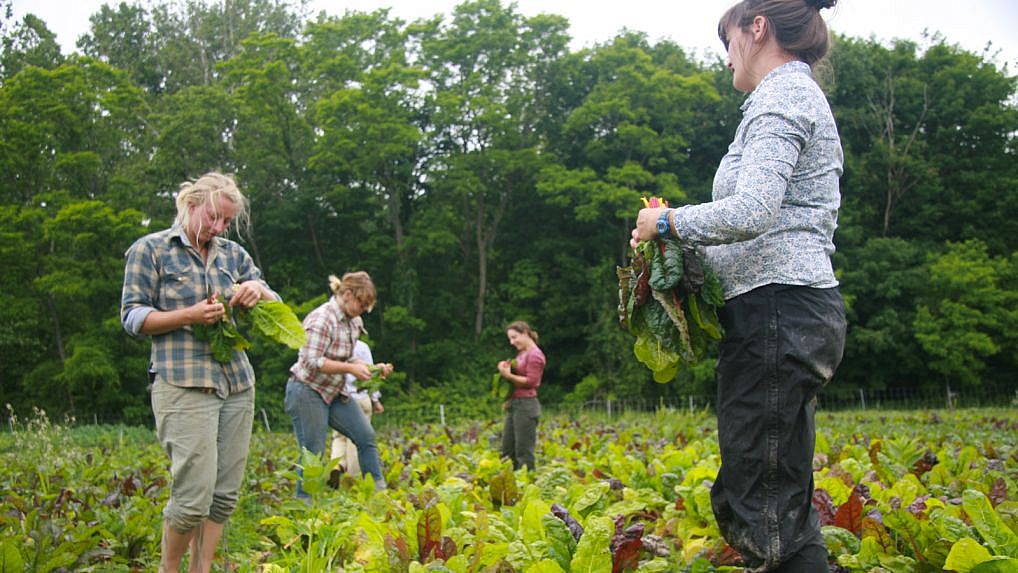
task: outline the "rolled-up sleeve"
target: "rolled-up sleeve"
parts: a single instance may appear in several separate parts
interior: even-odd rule
[[[525,365],[525,372],[523,373],[526,378],[526,383],[525,388],[532,389],[537,388],[541,383],[546,362],[545,357],[539,354],[533,354],[529,356]]]
[[[146,317],[155,309],[154,305],[157,298],[157,280],[158,274],[149,245],[139,240],[129,248],[126,254],[125,274],[122,292],[121,309],[121,322],[125,331],[134,336],[139,336]]]
[[[308,342],[300,350],[300,361],[307,370],[316,372],[320,370],[326,361],[327,353],[331,343],[331,334],[334,330],[328,323],[327,316],[323,313],[311,313],[304,322],[304,328]]]

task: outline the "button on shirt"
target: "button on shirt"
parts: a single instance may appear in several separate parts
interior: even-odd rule
[[[839,178],[843,169],[843,155],[839,134],[826,97],[813,78],[808,64],[794,60],[769,72],[741,106],[744,116],[715,174],[711,203],[683,206],[674,212],[673,223],[681,241],[704,247],[706,261],[720,278],[726,300],[771,283],[827,288],[838,285],[830,260],[840,201]]]
[[[122,324],[128,333],[138,336],[146,317],[153,311],[173,311],[193,306],[217,291],[226,294],[237,283],[261,279],[261,273],[245,249],[235,242],[221,237],[213,237],[209,242],[206,262],[190,243],[181,227],[175,225],[169,229],[147,235],[137,240],[127,251],[121,309]],[[196,339],[189,325],[169,332],[152,336],[151,365],[159,379],[175,386],[208,389],[223,397],[252,388],[255,382],[253,371],[245,352],[234,350],[230,362],[223,364],[213,358],[209,342]],[[269,286],[262,281],[263,289]]]
[[[328,374],[320,371],[326,360],[349,361],[353,353],[354,347],[364,329],[361,317],[346,317],[335,297],[331,297],[328,301],[315,309],[304,318],[303,325],[307,338],[306,344],[300,349],[297,362],[289,369],[293,378],[306,384],[320,394],[327,405],[339,395],[345,395],[345,375],[340,373]]]

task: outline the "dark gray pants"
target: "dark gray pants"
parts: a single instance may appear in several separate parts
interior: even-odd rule
[[[827,553],[819,528],[819,518],[811,502],[813,490],[812,464],[815,442],[816,392],[831,379],[843,355],[846,327],[843,302],[838,288],[820,289],[783,285],[766,285],[727,301],[719,316],[726,333],[720,345],[717,369],[717,407],[719,440],[722,463],[711,493],[714,513],[724,538],[742,555],[747,572],[794,570],[798,573],[828,572]]]
[[[535,398],[515,398],[510,400],[506,416],[502,439],[501,455],[512,460],[515,470],[525,465],[532,471],[535,467],[535,458],[534,454],[536,443],[538,421],[541,411],[539,400]]]

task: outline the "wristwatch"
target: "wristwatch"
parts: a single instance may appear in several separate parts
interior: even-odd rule
[[[656,229],[659,236],[663,238],[671,235],[671,228],[670,215],[673,209],[664,209],[658,219],[656,225]]]

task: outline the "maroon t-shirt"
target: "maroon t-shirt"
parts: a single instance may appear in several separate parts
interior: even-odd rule
[[[537,389],[541,383],[546,362],[547,361],[543,352],[537,345],[528,351],[520,352],[516,357],[517,366],[512,370],[515,374],[524,376],[528,379],[525,385],[516,385],[510,398],[528,398],[537,396]]]

